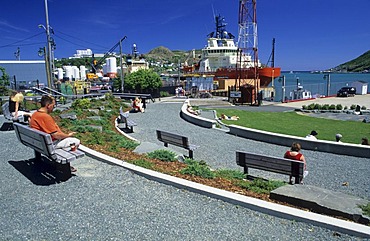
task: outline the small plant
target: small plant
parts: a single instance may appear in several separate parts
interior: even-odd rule
[[[245,179],[246,178],[246,174],[238,170],[220,169],[215,171],[216,177],[224,178],[230,180],[236,179],[241,180]]]
[[[346,106],[345,105],[344,110],[348,110],[348,106]]]
[[[368,205],[359,205],[359,206],[362,210],[364,215],[369,216],[370,218],[370,203],[366,204]]]
[[[324,104],[321,109],[324,110],[329,110],[329,104]]]
[[[314,106],[314,110],[320,110],[321,109],[321,105],[317,103],[315,103]]]
[[[311,103],[313,104],[308,105],[308,110],[314,110],[315,104],[316,103]]]
[[[257,178],[252,181],[242,181],[238,184],[242,187],[254,192],[262,194],[268,194],[273,190],[277,188],[285,185],[285,183],[281,181],[267,180],[269,181],[264,180],[260,178]]]
[[[90,108],[91,104],[90,99],[86,99],[88,98],[84,99],[78,99],[73,102],[71,107],[76,110],[77,109],[86,109]]]
[[[169,162],[177,161],[176,160],[176,154],[174,152],[166,150],[160,149],[161,150],[156,150],[147,154],[149,158],[158,159],[162,161]]]
[[[302,108],[303,110],[307,110],[308,107],[305,105],[303,105]]]
[[[162,97],[166,97],[170,96],[169,92],[167,91],[160,91],[160,96]]]
[[[134,160],[131,162],[135,165],[148,169],[153,169],[154,164],[152,162],[142,159],[137,159],[139,160]]]
[[[343,108],[344,107],[340,104],[337,104],[336,106],[336,110],[342,110]]]
[[[187,158],[186,157],[185,162],[187,165],[188,166],[181,170],[180,169],[180,173],[185,174],[193,175],[194,176],[198,176],[211,179],[215,177],[216,175],[215,173],[211,171],[204,161],[202,161],[198,162],[198,161]]]
[[[366,106],[362,106],[361,109],[362,110],[366,110],[367,109]]]
[[[354,104],[353,103],[350,107],[351,110],[355,110],[356,109],[356,105]]]
[[[335,110],[336,108],[337,107],[333,104],[332,103],[329,107],[329,110]]]

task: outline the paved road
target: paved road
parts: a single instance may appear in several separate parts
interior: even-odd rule
[[[7,240],[298,240],[338,240],[338,235],[344,240],[358,240],[357,238],[342,234],[338,234],[333,231],[303,223],[290,221],[263,214],[149,180],[118,167],[86,157],[78,160],[74,165],[78,170],[77,175],[63,183],[54,178],[56,173],[45,165],[32,163],[33,151],[18,142],[13,131],[0,132],[0,155],[3,159],[0,163],[0,240]],[[136,130],[141,137],[149,136],[156,127],[169,127],[177,121],[179,104],[156,103],[149,106],[146,113],[131,115],[140,123]],[[219,150],[206,143],[200,143],[209,148],[204,154],[204,158],[214,156]],[[154,119],[155,113],[162,110],[159,114],[175,112],[169,116],[162,116],[162,121],[169,121],[169,125],[158,123],[159,119]],[[221,131],[206,130],[211,132],[205,139],[216,135],[229,136]],[[204,129],[193,126],[192,137],[203,133]],[[189,127],[187,123],[182,123],[177,129],[183,133]],[[141,128],[151,118],[153,127],[145,130]],[[275,149],[262,143],[256,143],[268,150]],[[228,166],[230,161],[224,160],[218,166]],[[4,117],[0,117],[1,123]],[[196,152],[196,158],[200,153]],[[168,120],[174,118],[173,122]]]

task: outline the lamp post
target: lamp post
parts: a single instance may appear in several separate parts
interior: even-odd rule
[[[327,96],[331,95],[330,94],[330,74],[325,74],[323,77],[324,80],[327,80]]]
[[[122,40],[124,39],[121,39],[120,42],[120,60],[121,74],[120,72],[121,80],[121,93],[124,93],[124,80],[123,65],[122,50]]]
[[[284,75],[280,77],[279,77],[278,81],[281,82],[282,80],[282,101],[284,104],[285,100],[285,90],[286,92],[285,87],[285,75]]]

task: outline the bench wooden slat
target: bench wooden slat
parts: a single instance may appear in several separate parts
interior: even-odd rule
[[[236,151],[236,161],[238,165],[244,167],[244,173],[248,175],[248,168],[253,168],[287,175],[295,177],[295,183],[299,183],[299,180],[303,178],[304,168],[304,163],[300,161],[292,160],[288,159],[269,156],[256,154],[254,153]]]
[[[164,144],[167,148],[168,144],[170,144],[181,147],[185,149],[189,150],[189,157],[192,158],[193,158],[193,150],[194,150],[200,146],[197,146],[189,143],[189,141],[187,137],[176,134],[158,130],[156,130],[157,138],[159,141],[164,142]]]

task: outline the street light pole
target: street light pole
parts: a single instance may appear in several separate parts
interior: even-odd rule
[[[46,29],[47,41],[47,63],[48,69],[49,69],[47,77],[48,85],[49,88],[53,88],[52,87],[53,71],[51,59],[51,43],[50,32],[50,28],[48,16],[48,9],[47,0],[45,0],[45,8],[46,24],[45,31]]]

